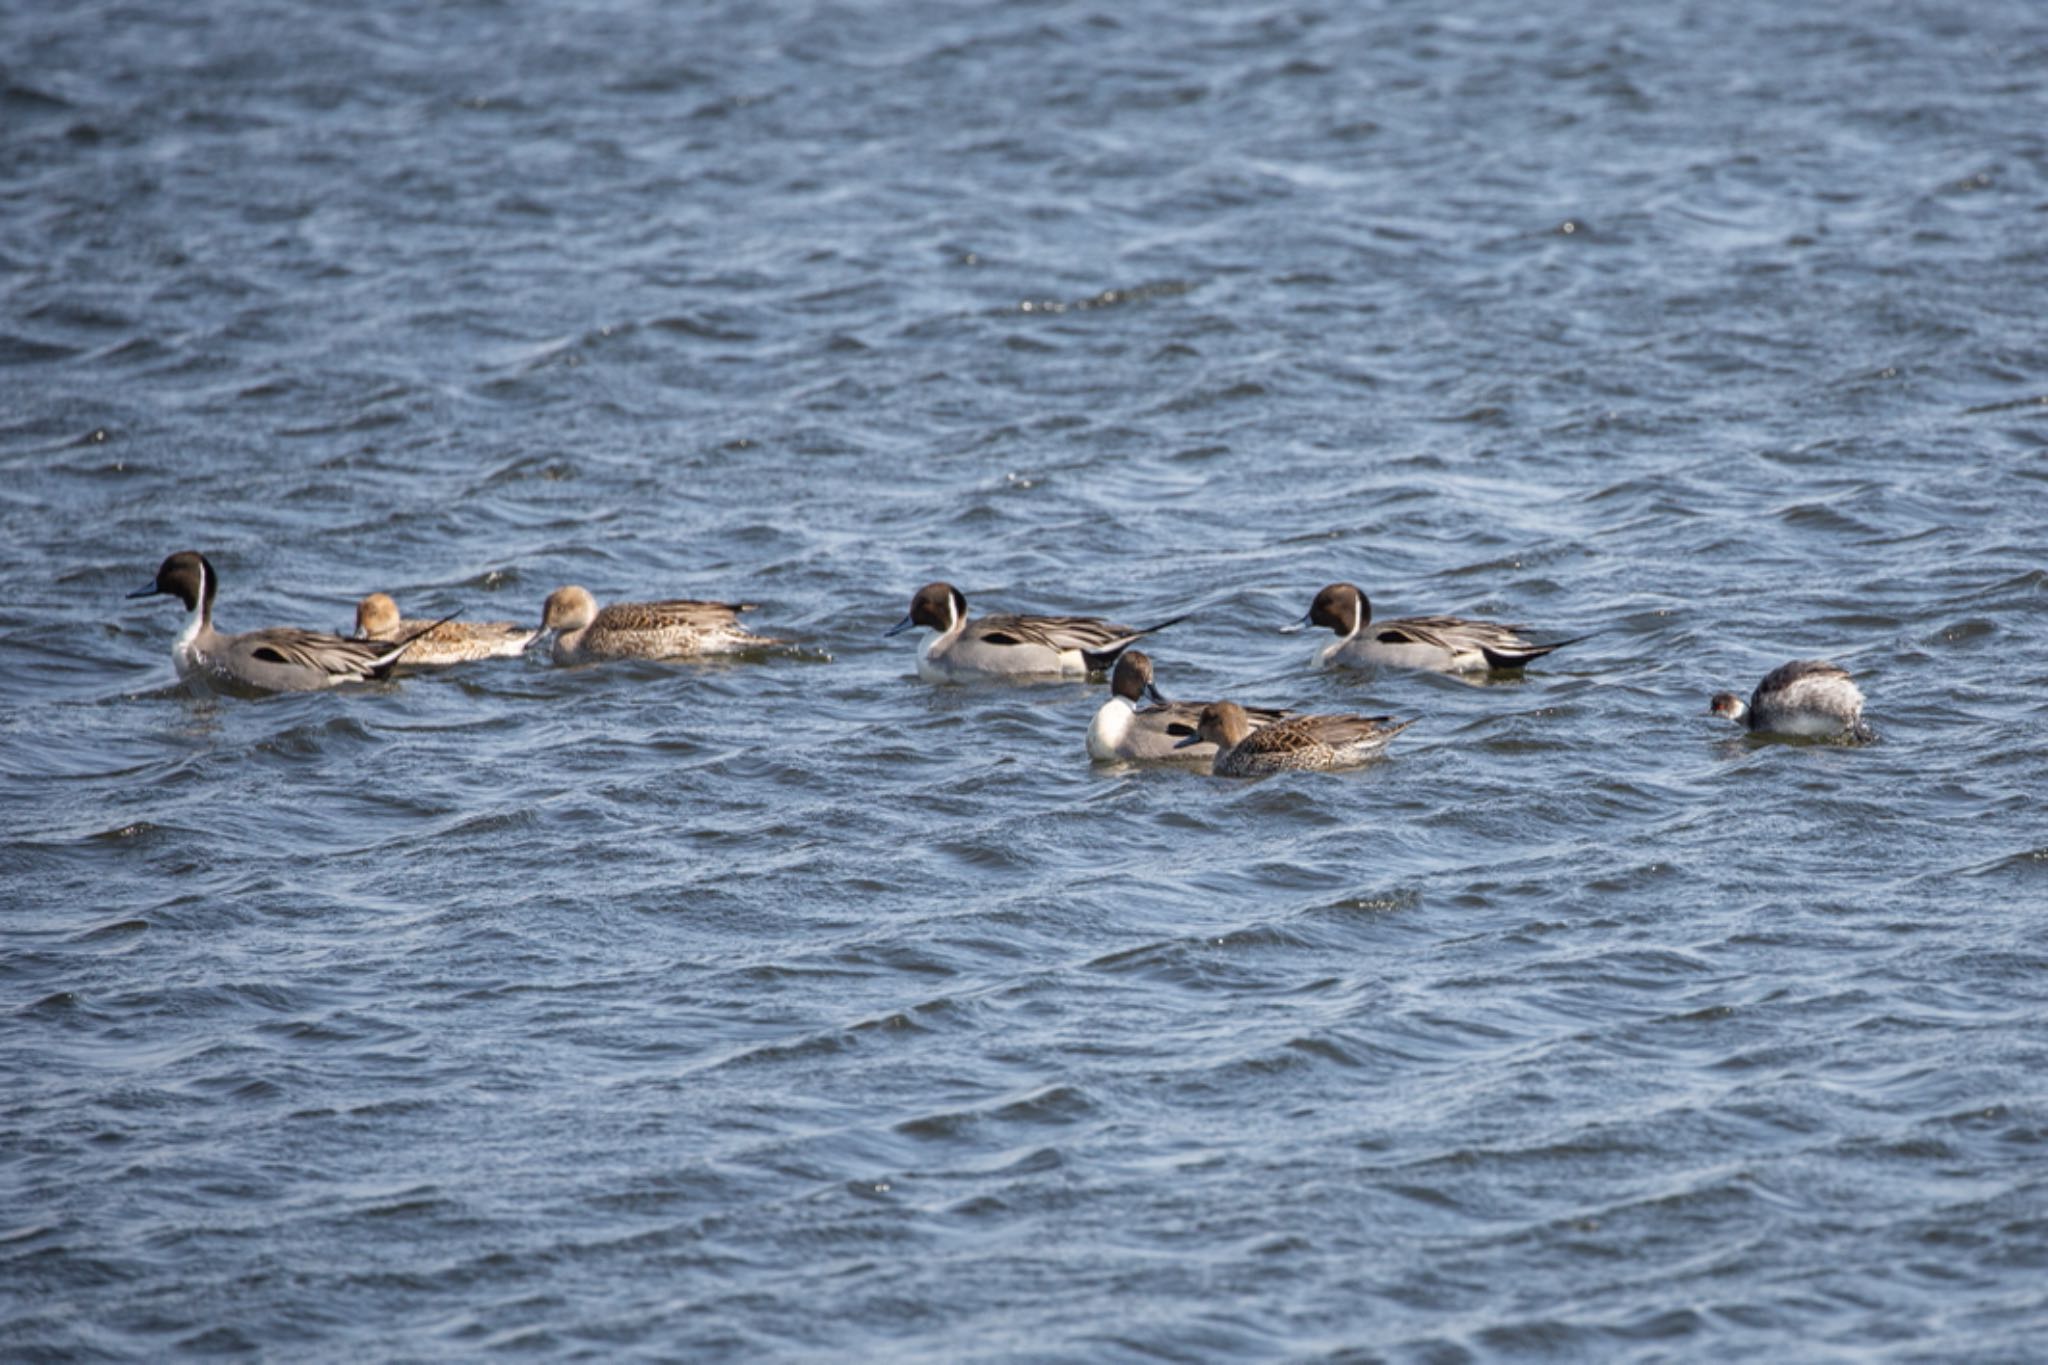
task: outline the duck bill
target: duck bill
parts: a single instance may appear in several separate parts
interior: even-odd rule
[[[1279,632],[1289,634],[1297,633],[1310,625],[1312,613],[1308,613],[1297,619],[1278,628]]]
[[[1183,749],[1192,747],[1205,742],[1198,732],[1177,742],[1172,748]]]
[[[162,590],[153,583],[149,585],[125,595],[126,599],[132,600],[162,595]]]
[[[902,620],[883,634],[883,638],[890,638],[912,629],[916,624],[912,616],[906,615]]]
[[[1144,689],[1144,693],[1153,703],[1164,706],[1170,704],[1167,698],[1151,683],[1147,683]]]

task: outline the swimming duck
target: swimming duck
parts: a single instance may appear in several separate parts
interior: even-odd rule
[[[922,625],[938,632],[920,648],[918,675],[929,682],[1011,680],[1039,677],[1083,677],[1111,666],[1120,653],[1141,637],[1185,620],[1184,615],[1138,629],[1089,617],[999,614],[969,621],[965,596],[947,582],[933,582],[920,589],[912,598],[908,615],[884,635],[893,636]]]
[[[1319,664],[1359,667],[1384,665],[1450,673],[1517,669],[1583,637],[1539,645],[1524,638],[1516,627],[1449,616],[1398,618],[1372,622],[1370,600],[1354,585],[1336,582],[1319,590],[1306,616],[1288,628],[1323,625],[1342,638],[1319,653]]]
[[[1218,748],[1211,741],[1183,745],[1179,742],[1193,735],[1206,702],[1169,702],[1153,686],[1153,663],[1144,652],[1132,648],[1119,656],[1111,677],[1111,696],[1096,713],[1087,732],[1087,750],[1096,761],[1130,760],[1151,761],[1170,760],[1213,761]],[[1292,712],[1246,706],[1243,710],[1249,724],[1255,729],[1288,717]],[[1140,710],[1137,704],[1148,695],[1155,704]]]
[[[1760,681],[1747,704],[1731,692],[1716,693],[1710,700],[1710,712],[1747,726],[1751,731],[1799,737],[1842,738],[1868,743],[1876,734],[1860,719],[1864,698],[1844,668],[1823,660],[1798,660],[1776,667]]]
[[[1179,742],[1188,748],[1204,742],[1218,746],[1211,771],[1218,776],[1253,776],[1288,770],[1327,770],[1358,765],[1378,755],[1391,739],[1414,722],[1394,722],[1391,717],[1342,714],[1299,715],[1254,729],[1243,706],[1224,700],[1204,707],[1198,720],[1195,735]]]
[[[755,604],[684,600],[612,604],[600,610],[593,596],[583,587],[570,585],[552,592],[544,603],[541,632],[555,632],[552,655],[557,664],[621,658],[676,658],[728,652],[785,643],[779,640],[750,633],[738,624],[738,614],[754,609]]]
[[[394,598],[378,591],[362,598],[357,607],[355,636],[359,639],[393,641],[410,636],[413,642],[403,661],[408,666],[441,666],[494,657],[517,657],[542,632],[508,622],[478,622],[448,621],[436,624],[427,620],[403,620]]]
[[[197,551],[174,552],[162,562],[152,584],[127,595],[131,598],[169,595],[181,601],[190,615],[174,645],[173,657],[180,679],[234,695],[320,690],[342,684],[385,677],[414,642],[411,638],[394,641],[353,640],[337,635],[292,627],[272,627],[235,634],[218,633],[211,619],[219,579],[209,560]]]

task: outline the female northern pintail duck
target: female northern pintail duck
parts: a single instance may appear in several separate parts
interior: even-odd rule
[[[1218,746],[1211,772],[1221,776],[1253,776],[1288,770],[1328,770],[1360,764],[1378,755],[1391,739],[1414,722],[1394,722],[1391,717],[1352,715],[1301,715],[1254,729],[1243,706],[1225,700],[1205,706],[1198,719],[1195,736],[1180,742],[1189,747],[1205,742]]]
[[[1217,749],[1213,742],[1180,743],[1194,735],[1206,702],[1168,702],[1153,685],[1153,664],[1146,654],[1133,648],[1120,656],[1112,674],[1111,695],[1094,716],[1087,734],[1087,750],[1096,761],[1131,760],[1151,761],[1170,760],[1213,762]],[[1249,707],[1241,708],[1249,724],[1256,729],[1286,718],[1292,712]],[[1155,704],[1140,710],[1136,704],[1148,695]]]
[[[1747,726],[1753,732],[1816,738],[1845,738],[1862,743],[1875,739],[1875,733],[1860,719],[1864,698],[1844,668],[1822,660],[1802,660],[1785,663],[1768,673],[1756,687],[1747,705],[1733,693],[1716,693],[1710,701],[1710,712]]]
[[[163,561],[152,584],[128,595],[132,598],[162,595],[179,598],[191,615],[174,645],[173,656],[180,680],[201,683],[217,691],[245,694],[320,690],[342,684],[385,677],[414,642],[410,639],[395,641],[355,640],[332,634],[291,627],[275,627],[224,635],[212,626],[212,609],[219,581],[215,569],[201,553],[187,551],[172,554]]]
[[[1133,628],[1088,617],[998,614],[969,621],[965,596],[947,582],[933,582],[920,589],[912,599],[908,615],[884,635],[892,636],[922,625],[937,632],[919,651],[918,673],[926,681],[943,682],[1051,677],[1080,677],[1110,667],[1120,653],[1141,637],[1186,619],[1180,616],[1142,628]]]
[[[394,598],[380,591],[361,598],[356,611],[356,638],[390,642],[411,636],[412,643],[403,661],[407,666],[441,666],[494,657],[518,656],[542,632],[508,622],[427,621],[403,619]]]
[[[781,640],[752,634],[738,624],[738,614],[754,609],[755,604],[684,600],[612,604],[600,610],[590,592],[573,584],[556,590],[544,601],[542,632],[554,631],[553,658],[556,664],[626,658],[660,659],[699,656],[783,644]]]
[[[1315,596],[1308,614],[1290,628],[1314,625],[1332,629],[1341,639],[1319,652],[1319,664],[1357,667],[1383,665],[1452,673],[1516,669],[1578,639],[1538,645],[1524,638],[1517,627],[1448,616],[1401,618],[1372,622],[1370,600],[1354,584],[1338,583],[1326,586]]]

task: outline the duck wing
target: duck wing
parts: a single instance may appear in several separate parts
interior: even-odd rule
[[[725,629],[735,627],[738,614],[755,609],[756,604],[683,599],[672,599],[643,603],[618,603],[601,608],[592,626],[601,630]]]
[[[1388,645],[1417,644],[1443,649],[1454,656],[1477,651],[1492,669],[1501,670],[1517,669],[1558,649],[1584,640],[1584,636],[1542,644],[1529,640],[1521,633],[1524,627],[1449,616],[1399,618],[1368,624],[1367,629],[1375,640]]]
[[[1330,747],[1324,738],[1320,722],[1335,718],[1303,715],[1272,723],[1251,732],[1236,748],[1244,751],[1273,756],[1287,755],[1320,754]]]
[[[1061,653],[1071,650],[1081,652],[1091,672],[1109,668],[1120,653],[1141,637],[1187,619],[1184,615],[1138,629],[1088,616],[996,614],[971,623],[969,633],[980,642],[997,646],[1035,645]]]
[[[229,653],[257,665],[303,671],[308,677],[338,682],[382,676],[398,659],[411,640],[399,642],[351,639],[328,633],[292,627],[274,627],[236,635],[229,646]]]
[[[1308,716],[1301,719],[1311,723],[1309,727],[1319,740],[1335,750],[1382,746],[1411,725],[1414,721],[1396,721],[1392,716],[1368,716],[1352,714]]]

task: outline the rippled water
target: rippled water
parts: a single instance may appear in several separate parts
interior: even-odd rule
[[[2030,1358],[2048,1333],[2048,1059],[2043,609],[2048,602],[2048,27],[2033,4],[1886,3],[1800,17],[1775,5],[1355,6],[286,4],[0,6],[1,786],[7,809],[0,1069],[0,1351],[14,1359],[200,1354],[983,1358]],[[193,701],[170,685],[175,609],[121,598],[183,547],[221,566],[223,625],[340,624],[376,588],[413,612],[525,619],[564,581],[608,597],[745,596],[802,650],[736,666],[555,669],[534,658],[265,703]],[[1087,763],[1081,739],[1101,687],[930,688],[884,629],[937,576],[982,607],[1195,616],[1152,647],[1166,692],[1418,717],[1384,763],[1247,783]],[[1312,673],[1307,638],[1273,633],[1340,577],[1391,611],[1462,611],[1592,638],[1506,685]],[[1883,741],[1867,749],[1753,743],[1704,715],[1706,695],[1810,655],[1853,670]]]

